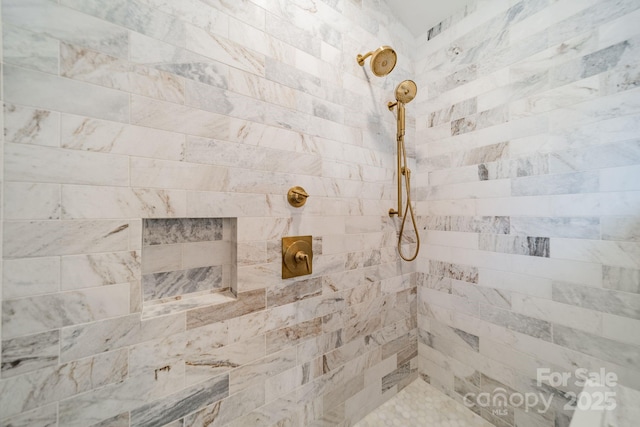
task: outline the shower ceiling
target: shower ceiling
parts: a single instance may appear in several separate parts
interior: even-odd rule
[[[443,20],[450,16],[471,2],[473,0],[449,0],[445,1],[441,0],[384,0],[388,5],[399,20],[412,32],[414,36],[420,36]]]

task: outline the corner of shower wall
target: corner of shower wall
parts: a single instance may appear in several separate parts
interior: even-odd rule
[[[568,425],[572,415],[571,393],[581,392],[580,372],[613,374],[626,387],[640,389],[638,340],[627,332],[638,328],[639,281],[638,207],[640,203],[638,181],[640,162],[637,134],[640,129],[640,111],[630,99],[637,99],[637,53],[639,3],[601,0],[587,3],[523,2],[512,4],[492,0],[429,33],[418,48],[425,56],[416,60],[416,71],[428,88],[428,96],[417,107],[423,114],[417,123],[417,150],[419,206],[425,249],[418,272],[419,371],[422,376],[456,400],[469,402],[473,410],[495,425]],[[508,397],[529,396],[551,400],[551,407],[539,412],[513,402],[497,407],[488,406],[478,396],[495,396],[505,389]]]

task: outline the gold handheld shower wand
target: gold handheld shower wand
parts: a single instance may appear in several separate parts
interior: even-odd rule
[[[417,93],[417,87],[414,81],[406,80],[399,84],[395,92],[396,102],[388,102],[389,111],[397,106],[397,133],[396,137],[397,147],[397,162],[398,210],[392,208],[388,211],[390,216],[398,215],[399,218],[403,218],[398,239],[398,248],[401,258],[407,261],[413,261],[417,257],[420,246],[420,240],[412,205],[410,191],[410,176],[411,172],[407,165],[406,149],[404,145],[405,125],[405,104],[411,102],[415,97]],[[411,217],[412,222],[416,236],[416,251],[412,257],[405,257],[402,251],[401,245],[407,214]],[[402,176],[404,176],[404,180],[407,197],[407,202],[404,214],[402,207]]]

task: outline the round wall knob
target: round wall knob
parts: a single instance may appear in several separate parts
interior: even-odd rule
[[[287,196],[288,200],[291,205],[295,207],[299,207],[303,206],[306,202],[306,200],[309,196],[307,192],[300,186],[296,186],[289,189]]]

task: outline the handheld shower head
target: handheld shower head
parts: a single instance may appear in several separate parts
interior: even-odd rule
[[[411,80],[405,80],[398,85],[395,92],[396,102],[389,102],[388,105],[389,110],[391,110],[395,107],[397,107],[397,139],[399,140],[404,137],[405,131],[405,104],[411,102],[417,94],[417,84]]]
[[[385,45],[380,47],[376,51],[369,52],[364,55],[358,54],[357,61],[359,65],[364,66],[364,60],[371,55],[370,66],[374,75],[381,77],[388,75],[395,67],[397,60],[397,55],[393,48]]]
[[[417,93],[417,87],[416,83],[411,80],[405,80],[398,85],[395,92],[395,96],[397,101],[405,104],[411,102],[415,97]]]

